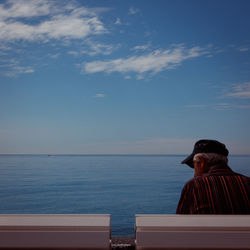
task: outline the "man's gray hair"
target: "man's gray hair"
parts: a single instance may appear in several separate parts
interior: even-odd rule
[[[228,163],[228,159],[227,156],[222,155],[214,153],[199,153],[195,155],[194,156],[193,160],[198,162],[200,161],[199,158],[201,156],[206,159],[208,165],[210,166],[218,164],[226,164]]]

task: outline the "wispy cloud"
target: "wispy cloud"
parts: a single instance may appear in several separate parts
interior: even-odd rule
[[[232,86],[232,88],[222,97],[227,97],[243,99],[250,99],[250,82],[243,82],[245,83],[236,84]]]
[[[4,4],[0,4],[0,40],[5,41],[23,40],[32,41],[47,41],[51,39],[61,39],[65,38],[70,39],[78,39],[87,37],[87,36],[99,34],[106,32],[103,24],[93,10],[71,4],[72,5],[67,4],[63,5],[61,1],[35,0],[18,0],[20,1],[9,0]],[[35,19],[42,16],[42,19]]]
[[[82,72],[91,73],[103,72],[110,73],[114,72],[127,73],[134,73],[139,74],[140,77],[145,73],[149,72],[154,74],[166,70],[173,69],[180,65],[184,61],[192,58],[199,57],[203,55],[208,53],[205,49],[198,47],[194,47],[190,49],[185,48],[183,45],[181,45],[174,48],[166,50],[156,50],[150,53],[137,56],[133,56],[126,58],[120,58],[112,60],[102,61],[96,61],[85,63],[84,62]]]
[[[69,52],[68,50],[68,54],[74,56],[79,56],[80,54],[80,52],[78,51],[74,51],[70,50]]]
[[[0,3],[0,55],[5,59],[0,61],[0,73],[8,77],[15,77],[21,74],[27,74],[35,72],[34,66],[39,59],[33,54],[39,52],[34,50],[28,53],[26,49],[29,42],[40,44],[49,45],[52,49],[56,41],[57,45],[68,46],[75,44],[85,44],[85,47],[80,47],[81,51],[70,51],[69,54],[83,54],[94,55],[98,54],[107,55],[114,51],[112,46],[90,41],[91,37],[108,32],[99,18],[99,13],[109,10],[106,8],[87,8],[77,4],[77,1],[51,0],[7,0]],[[55,59],[61,55],[58,50],[51,53],[49,57]],[[25,57],[25,65],[20,59]],[[27,66],[28,63],[33,66]]]
[[[0,63],[0,72],[4,75],[8,77],[15,77],[21,74],[29,74],[35,72],[34,68],[29,66],[23,65],[17,60],[13,59],[9,59],[11,60],[1,60]]]
[[[144,51],[149,49],[150,48],[150,44],[147,44],[143,45],[138,45],[132,48],[131,49],[131,50],[136,51]]]
[[[214,109],[220,111],[236,109],[250,109],[250,105],[247,99],[250,99],[250,82],[243,82],[245,83],[236,84],[232,85],[228,90],[228,88],[223,90],[224,94],[220,96],[216,97],[219,99],[227,99],[227,102],[209,103],[205,103],[193,104],[185,105],[186,108],[201,109]]]
[[[229,103],[216,103],[212,104],[193,104],[184,106],[187,108],[200,109],[207,109],[209,108],[214,109],[220,111],[228,110],[233,109],[250,109],[250,105],[237,104]]]
[[[5,45],[1,44],[0,45],[0,50],[6,51],[10,51],[11,49],[12,48]]]
[[[132,7],[129,8],[129,13],[130,15],[134,15],[138,13],[140,10],[136,8]]]
[[[206,108],[212,105],[204,104],[189,104],[184,106],[187,108],[194,108],[201,109]]]
[[[84,42],[84,44],[79,44],[77,48],[77,50],[72,50],[68,51],[68,54],[77,57],[83,55],[95,56],[98,55],[109,55],[119,48],[119,45],[104,44],[99,42],[96,42],[90,39],[86,39]]]
[[[115,50],[117,46],[114,46],[100,43],[91,41],[86,41],[88,48],[82,49],[80,53],[83,54],[87,54],[91,56],[93,56],[99,54],[104,55],[108,55],[112,53]]]
[[[250,50],[250,48],[248,47],[241,47],[237,49],[241,52],[245,52]]]
[[[50,56],[50,57],[54,59],[57,59],[60,55],[60,53],[57,53]]]
[[[117,18],[115,22],[115,25],[121,25],[121,21],[120,18]]]
[[[8,0],[10,1],[6,1],[6,4],[1,4],[0,7],[0,19],[21,18],[25,17],[23,18],[38,16],[44,16],[50,14],[51,10],[51,2],[47,0],[39,1],[41,0],[21,0],[17,1],[13,0]]]
[[[27,74],[34,73],[35,71],[32,67],[28,66],[21,66],[15,65],[17,66],[13,66],[8,68],[4,71],[3,72],[5,76],[10,77],[15,77],[21,74]]]
[[[106,95],[102,93],[98,93],[93,97],[98,98],[104,98],[105,96]]]

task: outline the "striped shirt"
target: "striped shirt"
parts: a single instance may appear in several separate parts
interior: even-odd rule
[[[250,214],[250,178],[234,172],[227,166],[214,166],[210,168],[209,172],[201,176],[195,177],[188,182],[187,182],[182,191],[178,206],[176,212],[178,214]]]

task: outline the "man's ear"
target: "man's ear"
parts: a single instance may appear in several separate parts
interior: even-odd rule
[[[206,164],[206,159],[205,161],[204,157],[200,157],[200,166],[203,170],[205,168]]]
[[[198,157],[198,161],[197,162],[198,168],[203,169],[205,168],[206,162],[204,158],[205,157],[199,156]]]

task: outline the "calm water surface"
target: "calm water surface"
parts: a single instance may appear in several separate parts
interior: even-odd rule
[[[160,214],[164,213],[173,214],[176,208],[182,187],[188,179],[192,178],[194,172],[190,168],[180,164],[181,160],[186,156],[171,156],[167,155],[159,156],[91,156],[81,155],[77,156],[63,155],[58,156],[36,155],[0,155],[0,214],[30,213],[53,214],[77,214],[106,213],[112,215],[112,236],[134,236],[134,214]],[[250,176],[250,156],[230,156],[229,165],[237,172]]]

